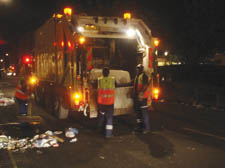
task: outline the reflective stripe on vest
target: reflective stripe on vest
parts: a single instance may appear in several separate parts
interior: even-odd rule
[[[15,96],[17,98],[22,100],[26,100],[27,99],[27,95],[22,91],[22,89],[21,85],[18,85],[16,89]]]
[[[92,56],[93,58],[92,51],[92,47],[87,47],[87,69],[89,72],[92,68]]]
[[[115,90],[114,92],[115,86],[115,79],[112,77],[102,77],[98,78],[98,104],[106,105],[110,105],[114,104],[115,94]]]
[[[135,80],[134,84],[135,83],[137,82],[137,92],[139,93],[143,86],[143,77],[144,73],[142,73],[137,77],[136,75]],[[144,98],[148,98],[149,94],[149,89],[146,89],[144,93]]]

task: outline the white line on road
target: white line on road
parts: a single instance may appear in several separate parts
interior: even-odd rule
[[[196,133],[203,135],[212,137],[225,141],[225,137],[218,136],[208,133],[203,132],[196,130],[195,130],[188,128],[183,128],[181,129],[185,130]]]

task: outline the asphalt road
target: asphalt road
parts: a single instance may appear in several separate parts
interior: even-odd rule
[[[150,118],[152,130],[151,134],[144,135],[134,133],[133,129],[135,125],[135,115],[131,114],[114,118],[114,137],[111,139],[105,139],[97,130],[97,119],[89,119],[77,114],[71,114],[69,119],[65,120],[59,120],[53,117],[44,109],[33,104],[32,112],[36,115],[40,115],[44,121],[39,125],[24,127],[7,124],[17,122],[17,110],[15,104],[3,107],[0,106],[0,134],[4,134],[8,136],[21,138],[30,137],[44,132],[48,130],[57,131],[64,131],[70,127],[76,128],[80,131],[77,136],[78,142],[70,143],[70,139],[63,134],[59,136],[65,140],[65,143],[60,143],[59,147],[41,148],[35,148],[14,152],[10,150],[0,149],[0,168],[38,168],[42,167],[51,168],[85,168],[89,167],[94,168],[138,168],[181,168],[197,168],[201,167],[208,168],[225,168],[225,137],[223,133],[223,115],[212,118],[212,111],[207,112],[208,115],[204,115],[205,113],[188,106],[176,103],[173,104],[164,102],[156,105],[153,111],[150,111]],[[6,96],[12,96],[15,89],[17,78],[0,80],[0,91]],[[210,129],[213,124],[213,129]],[[214,130],[221,129],[218,131]]]

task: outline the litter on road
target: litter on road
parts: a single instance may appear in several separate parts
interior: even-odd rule
[[[0,95],[0,106],[6,106],[11,105],[15,103],[15,100],[12,98],[10,98],[4,97]]]
[[[74,128],[68,128],[67,130],[66,128],[65,135],[67,138],[71,138],[75,137],[75,135],[79,133],[78,129]]]
[[[44,133],[39,135],[36,135],[32,138],[15,139],[5,135],[0,135],[0,149],[5,149],[15,151],[23,151],[30,148],[30,149],[37,148],[60,147],[58,142],[64,143],[64,139],[58,136],[52,131],[49,130]],[[67,137],[70,138],[71,138],[73,132],[73,138],[77,133],[78,135],[78,129],[74,128],[68,128],[66,133],[64,134],[67,135],[69,131],[70,136]],[[70,143],[77,142],[77,138],[74,138],[69,141]],[[58,134],[61,131],[57,131]]]

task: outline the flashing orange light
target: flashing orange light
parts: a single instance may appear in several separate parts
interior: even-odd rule
[[[74,93],[73,97],[75,105],[79,105],[80,102],[82,97],[80,93],[76,92],[77,93]]]
[[[123,19],[131,19],[131,13],[125,12],[127,13],[124,13],[123,17],[125,18]]]
[[[80,37],[79,39],[79,43],[82,44],[86,43],[85,42],[85,37]]]
[[[72,8],[67,7],[65,8],[64,9],[64,14],[67,15],[71,16],[72,14]]]
[[[155,47],[158,47],[160,42],[158,39],[155,39],[154,42]]]

